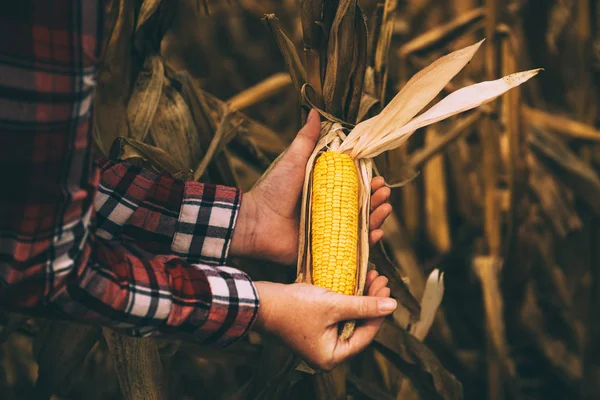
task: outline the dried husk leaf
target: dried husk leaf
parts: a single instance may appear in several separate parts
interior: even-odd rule
[[[299,0],[301,22],[303,31],[304,53],[308,78],[308,82],[314,87],[317,92],[319,97],[321,96],[321,63],[320,56],[322,48],[323,38],[325,34],[322,29],[323,0]]]
[[[458,90],[447,96],[427,111],[400,128],[390,133],[381,140],[373,141],[369,147],[361,151],[354,148],[353,153],[358,151],[357,157],[375,157],[383,152],[400,146],[418,129],[487,103],[497,98],[509,90],[525,82],[537,74],[541,69],[537,69],[509,75],[498,80],[479,83]]]
[[[163,62],[160,56],[154,55],[148,57],[145,62],[142,71],[138,74],[133,91],[129,100],[127,108],[127,113],[131,137],[139,141],[144,141],[146,137],[155,114],[162,94],[163,84],[165,83]]]
[[[200,145],[198,131],[187,104],[178,89],[170,83],[164,87],[154,119],[151,126],[149,136],[155,145],[163,150],[173,158],[180,160],[185,169],[192,169],[196,167],[195,163],[201,156],[203,152]]]
[[[355,25],[357,9],[356,0],[342,0],[339,5],[329,35],[327,62],[327,67],[325,77],[323,84],[323,96],[325,104],[325,110],[337,117],[343,117],[344,100],[348,91],[354,62],[357,43],[354,40]]]
[[[352,123],[357,122],[357,117],[360,106],[362,102],[363,92],[363,85],[367,64],[367,29],[364,17],[361,8],[357,6],[355,17],[355,55],[349,81],[349,88],[347,94],[343,99],[343,110],[346,121]]]
[[[113,144],[110,153],[110,159],[116,161],[125,161],[132,158],[141,158],[152,163],[159,172],[166,171],[174,175],[182,173],[185,169],[184,165],[179,160],[173,159],[170,155],[160,148],[133,139],[123,138],[118,138]]]
[[[268,14],[263,19],[263,20],[275,38],[280,51],[284,58],[294,85],[294,86],[299,94],[301,91],[301,87],[307,82],[306,73],[295,47],[293,43],[282,30],[278,18],[273,14]]]
[[[350,134],[347,141],[342,144],[341,150],[349,149],[351,146],[359,149],[369,142],[378,140],[386,136],[393,129],[404,125],[422,109],[433,100],[446,85],[472,58],[483,41],[476,44],[449,54],[439,59],[413,76],[401,90],[379,115],[357,125]],[[352,155],[357,156],[357,150]],[[370,135],[365,134],[370,131]]]
[[[115,21],[107,30],[104,59],[98,73],[95,106],[96,113],[95,124],[99,134],[97,136],[102,136],[103,153],[107,154],[115,138],[129,136],[127,112],[126,113],[131,84],[132,46],[135,12],[135,2],[131,0],[113,0],[109,5],[107,12],[107,21]]]
[[[436,313],[442,301],[444,292],[444,284],[443,279],[444,273],[439,271],[437,268],[429,275],[421,303],[421,313],[420,320],[413,324],[410,328],[410,333],[420,341],[424,341],[434,321]]]
[[[383,13],[376,45],[374,57],[374,70],[377,84],[380,103],[384,104],[385,98],[387,79],[387,71],[389,52],[392,37],[395,18],[396,14],[397,0],[385,0],[383,8]]]

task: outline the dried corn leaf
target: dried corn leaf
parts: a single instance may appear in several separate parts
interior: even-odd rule
[[[44,323],[34,342],[34,354],[37,361],[39,370],[35,388],[35,399],[49,398],[57,392],[61,386],[67,384],[69,378],[75,369],[81,366],[89,353],[101,335],[101,330],[95,327],[53,320]]]
[[[107,154],[114,140],[118,137],[129,137],[127,110],[127,104],[129,98],[131,83],[132,42],[135,14],[135,2],[131,0],[115,0],[110,2],[107,12],[107,20],[112,22],[107,31],[105,52],[103,62],[99,69],[97,80],[98,80],[95,103],[96,116],[95,124],[103,146],[102,153]]]
[[[289,74],[285,73],[277,73],[265,79],[252,87],[248,88],[232,97],[227,102],[232,110],[240,110],[249,107],[277,94],[288,87],[292,82]]]
[[[484,299],[486,323],[487,331],[496,356],[501,363],[502,367],[511,377],[515,376],[516,372],[514,364],[510,357],[506,337],[503,314],[503,297],[500,290],[499,276],[500,268],[502,268],[502,260],[492,256],[479,256],[474,259],[473,264],[474,269],[481,282]]]
[[[559,184],[558,180],[545,168],[534,154],[530,153],[527,157],[527,162],[529,173],[529,186],[536,196],[541,208],[557,234],[564,239],[570,233],[582,228],[582,222],[575,208],[575,200],[571,191],[563,186]]]
[[[322,86],[321,81],[321,63],[320,56],[324,40],[323,36],[326,36],[326,32],[323,32],[321,19],[323,15],[323,0],[299,0],[300,12],[300,17],[302,25],[303,33],[304,52],[307,72],[308,76],[308,81],[317,92],[320,98]]]
[[[161,359],[156,345],[151,338],[134,338],[122,335],[112,330],[104,328],[103,332],[111,354],[123,396],[127,400],[146,399],[151,400],[166,399],[166,394]]]
[[[457,114],[474,108],[492,101],[509,90],[525,82],[537,74],[541,69],[537,69],[509,75],[509,76],[493,81],[484,82],[472,85],[454,92],[446,97],[427,111],[412,120],[401,128],[390,133],[384,138],[372,144],[372,149],[367,150],[363,153],[359,153],[359,156],[373,157],[392,148],[397,147],[406,141],[415,130],[442,120]]]
[[[173,175],[182,173],[185,169],[183,164],[178,160],[173,159],[170,155],[160,148],[132,139],[124,138],[118,138],[113,144],[109,156],[112,161],[126,161],[132,158],[140,158],[151,163],[157,172],[167,171]]]
[[[429,276],[425,288],[422,300],[421,301],[421,315],[420,320],[413,324],[410,328],[410,333],[420,341],[424,341],[434,321],[436,313],[442,301],[444,292],[444,284],[443,280],[444,272],[440,273],[439,269],[435,269]]]
[[[357,125],[342,146],[342,150],[352,147],[360,148],[370,141],[376,141],[384,137],[393,129],[404,125],[424,107],[431,102],[446,85],[471,59],[483,41],[476,44],[449,54],[439,59],[413,76],[401,90],[379,115]],[[375,132],[370,135],[363,134],[368,131]],[[359,152],[355,151],[352,155],[357,156]]]
[[[424,168],[423,172],[425,195],[425,206],[426,210],[425,217],[427,238],[436,250],[441,253],[445,253],[449,251],[451,247],[451,241],[450,228],[448,214],[448,205],[446,179],[446,174],[443,155],[438,155],[431,158]],[[434,129],[428,128],[426,132],[426,144],[430,145],[439,141],[441,137]]]
[[[588,206],[595,214],[600,214],[600,179],[591,166],[578,157],[563,143],[552,134],[537,129],[533,129],[529,132],[528,141],[530,146],[545,164],[549,170],[553,172],[561,181],[564,185],[572,189]]]
[[[385,102],[385,97],[387,81],[387,75],[388,59],[395,19],[398,0],[385,0],[383,8],[383,12],[382,19],[379,25],[379,31],[376,46],[374,52],[374,70],[377,83],[378,98],[383,105]]]
[[[138,74],[133,91],[129,100],[127,108],[127,113],[131,137],[139,141],[145,140],[156,112],[162,93],[164,82],[165,82],[163,60],[158,56],[154,55],[147,58],[144,64],[142,71]]]
[[[446,24],[437,26],[430,30],[406,43],[401,47],[399,52],[401,57],[405,57],[413,53],[430,49],[434,46],[442,46],[445,42],[459,34],[470,31],[470,27],[482,21],[486,14],[485,8],[475,8],[469,11],[461,13],[454,19]]]
[[[196,167],[196,162],[201,156],[203,150],[200,145],[200,141],[197,129],[187,104],[177,87],[172,83],[165,85],[163,91],[163,95],[160,99],[156,113],[150,129],[149,137],[156,146],[162,149],[173,158],[179,160],[185,169],[192,169]]]
[[[348,86],[349,86],[347,93],[342,100],[343,102],[343,113],[346,121],[352,123],[356,123],[358,114],[363,96],[363,86],[367,65],[367,29],[364,17],[361,8],[357,6],[355,17],[355,52]]]
[[[137,19],[136,31],[140,30],[140,29],[154,14],[157,10],[162,0],[144,0],[141,5]]]
[[[306,73],[293,43],[282,30],[279,20],[274,14],[268,14],[263,19],[263,20],[275,38],[280,51],[283,56],[293,83],[298,93],[301,93],[301,87],[307,82]]]
[[[357,124],[358,123],[371,116],[374,111],[374,107],[379,104],[379,100],[371,95],[363,92],[362,96],[356,119]]]
[[[357,48],[357,44],[354,40],[357,9],[356,0],[342,0],[339,5],[329,34],[329,38],[327,54],[327,67],[325,77],[323,84],[323,96],[325,104],[325,110],[329,113],[341,119],[345,119],[343,114],[344,104],[349,88],[352,75],[352,68],[356,60]]]
[[[435,399],[458,400],[463,398],[461,383],[449,372],[444,368],[434,354],[421,342],[404,330],[393,325],[386,321],[375,338],[374,344],[375,348],[383,353],[411,382],[423,399]]]

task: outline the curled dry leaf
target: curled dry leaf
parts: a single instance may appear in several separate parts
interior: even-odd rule
[[[429,275],[421,303],[421,315],[420,320],[413,324],[410,328],[410,333],[422,342],[427,335],[434,321],[436,313],[440,305],[443,298],[444,290],[443,272],[440,272],[437,268]]]

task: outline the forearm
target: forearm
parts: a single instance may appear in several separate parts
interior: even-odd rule
[[[198,262],[211,265],[225,265],[230,249],[237,249],[237,244],[231,243],[234,230],[244,231],[243,225],[238,229],[237,223],[242,197],[241,191],[237,188],[193,182],[185,182],[175,179],[168,173],[157,173],[123,162],[115,163],[99,159],[101,172],[99,188],[94,200],[97,213],[97,231],[99,236],[108,240],[116,239],[134,242],[140,247],[154,254],[171,254],[176,255],[190,262]]]

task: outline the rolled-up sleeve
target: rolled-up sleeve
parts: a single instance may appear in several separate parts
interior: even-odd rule
[[[249,277],[241,271],[224,266],[241,196],[237,189],[180,182],[167,175],[156,174],[121,163],[98,166],[92,148],[92,125],[95,82],[102,47],[103,1],[62,0],[52,1],[24,0],[0,4],[0,181],[4,189],[0,191],[0,305],[7,309],[45,316],[53,316],[110,327],[135,336],[165,333],[184,336],[203,344],[227,345],[244,335],[255,320],[259,306],[257,291]]]

